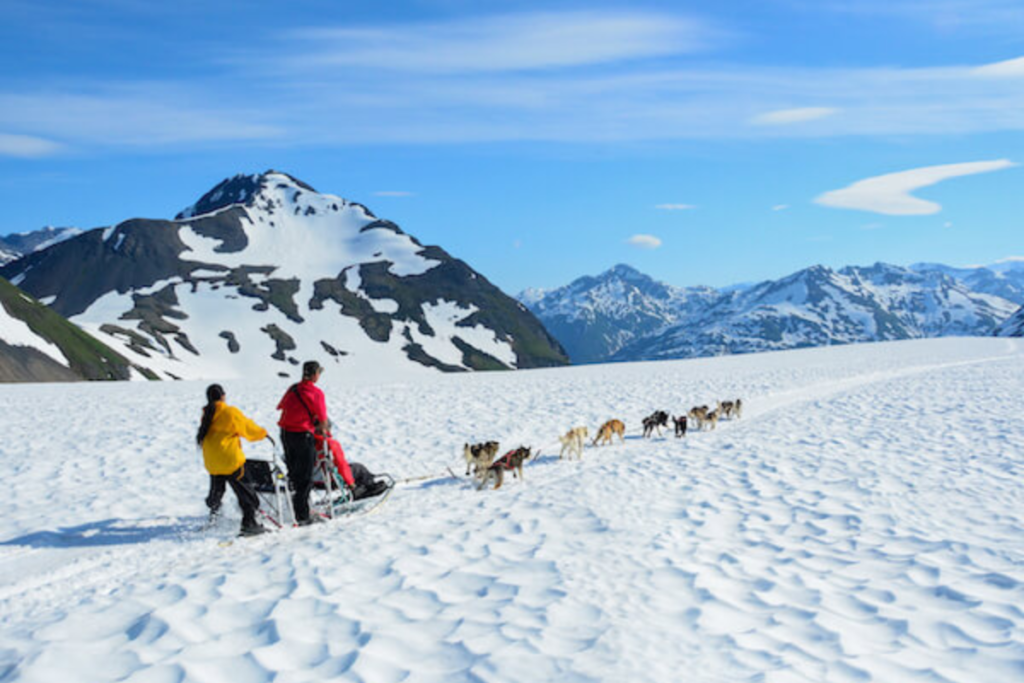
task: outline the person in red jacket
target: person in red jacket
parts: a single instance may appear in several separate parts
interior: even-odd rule
[[[297,523],[303,526],[322,520],[309,514],[309,497],[316,458],[316,435],[326,432],[328,421],[324,392],[316,384],[324,369],[315,361],[307,361],[303,366],[302,381],[288,388],[277,407],[282,412],[278,424],[281,430],[281,436],[289,478],[294,487],[293,504]]]

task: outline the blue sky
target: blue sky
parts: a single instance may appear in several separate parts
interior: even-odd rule
[[[807,266],[934,261],[967,266],[1023,256],[1024,160],[1024,8],[1018,0],[784,0],[626,3],[429,0],[382,3],[149,0],[4,0],[0,13],[0,235],[52,225],[92,228],[134,217],[170,217],[226,176],[277,168],[327,192],[362,202],[427,243],[439,244],[512,294],[527,286],[552,287],[625,261],[670,284],[717,286],[777,277]]]

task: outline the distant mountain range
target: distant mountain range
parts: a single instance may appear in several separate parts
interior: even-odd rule
[[[82,233],[83,231],[77,228],[66,227],[62,228],[47,227],[34,231],[21,233],[4,236],[0,236],[0,267],[25,255],[44,248]]]
[[[596,277],[583,277],[563,287],[548,291],[526,290],[519,297],[535,313],[562,344],[574,362],[630,361],[707,356],[847,343],[943,336],[989,335],[1024,303],[1024,263],[1013,262],[990,267],[954,268],[937,264],[917,264],[908,268],[883,264],[834,270],[821,266],[811,267],[778,280],[720,289],[705,287],[675,287],[658,282],[628,266],[619,265]]]
[[[348,374],[380,375],[392,371],[456,371],[542,367],[569,363],[566,354],[530,311],[438,246],[424,246],[392,222],[377,218],[366,206],[323,193],[286,174],[270,171],[259,175],[239,175],[222,181],[172,220],[134,219],[67,237],[0,267],[1,275],[132,360],[166,378],[196,378],[294,376],[300,362],[313,357]]]
[[[1021,307],[1012,315],[1001,323],[996,329],[994,333],[996,336],[1007,337],[1024,337],[1024,307]]]

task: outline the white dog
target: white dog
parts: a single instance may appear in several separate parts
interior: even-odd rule
[[[588,437],[588,430],[586,426],[581,426],[572,428],[564,435],[559,437],[562,447],[560,453],[559,459],[563,459],[562,458],[568,450],[570,459],[575,452],[577,459],[581,460],[586,438]]]

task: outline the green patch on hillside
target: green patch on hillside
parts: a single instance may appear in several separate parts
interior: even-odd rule
[[[11,284],[6,279],[0,278],[0,302],[12,316],[23,321],[34,333],[58,346],[70,363],[72,370],[83,378],[90,380],[129,380],[129,369],[132,365],[127,359]],[[135,365],[137,370],[150,379],[159,379],[151,372]]]

